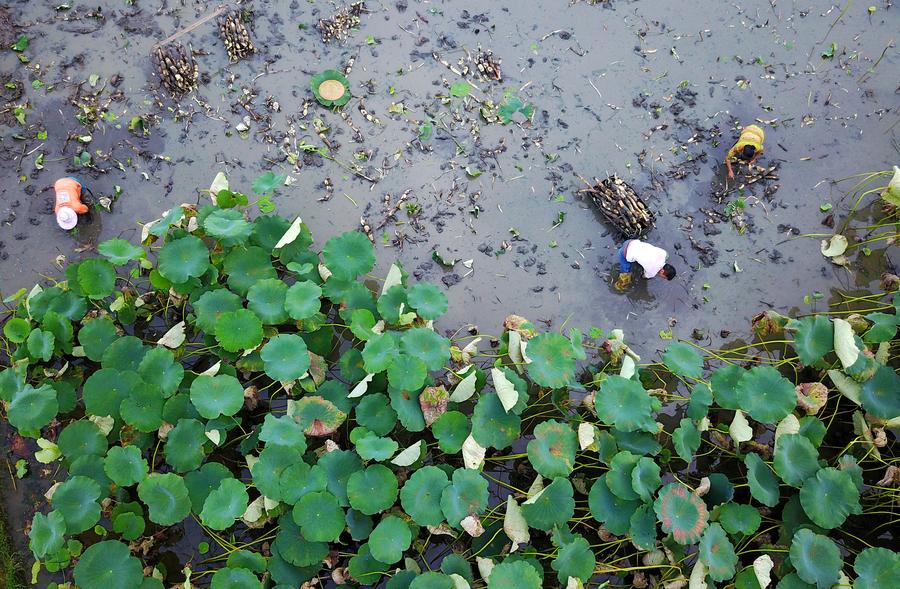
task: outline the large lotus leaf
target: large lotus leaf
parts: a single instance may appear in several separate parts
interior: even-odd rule
[[[148,433],[157,430],[162,424],[162,415],[165,403],[165,398],[158,386],[142,381],[138,386],[134,387],[120,405],[120,413],[123,420],[138,431]]]
[[[310,358],[307,346],[303,338],[293,334],[279,334],[270,339],[262,348],[260,352],[266,375],[277,381],[285,381],[296,380],[306,373],[310,367]]]
[[[279,479],[280,496],[285,503],[296,504],[299,499],[309,493],[326,491],[328,483],[325,470],[318,465],[311,467],[301,459],[290,464],[281,475]]]
[[[758,510],[750,505],[734,503],[729,502],[718,508],[718,520],[724,529],[730,534],[741,534],[748,536],[756,531],[759,527],[761,523],[761,516]]]
[[[402,390],[413,391],[419,390],[423,385],[427,376],[427,366],[424,361],[417,357],[403,354],[396,357],[387,369],[388,381],[391,387]]]
[[[125,511],[111,517],[114,531],[122,536],[123,539],[131,541],[135,540],[141,536],[146,528],[146,523],[142,516],[129,511]]]
[[[57,487],[50,501],[54,509],[60,513],[65,520],[67,534],[72,535],[82,532],[90,528],[100,520],[100,506],[98,502],[102,493],[101,489],[97,482],[88,477],[75,475],[68,478]]]
[[[232,246],[240,244],[246,241],[250,236],[252,228],[250,224],[245,220],[243,215],[240,211],[233,209],[216,209],[206,216],[203,220],[203,226],[207,234],[219,240],[224,246]]]
[[[433,371],[440,370],[450,358],[450,343],[448,339],[427,328],[413,328],[403,333],[401,344],[401,349],[405,354],[417,357],[424,362],[428,370]]]
[[[859,501],[859,492],[849,472],[830,467],[818,471],[815,476],[807,479],[800,490],[800,501],[805,512],[814,523],[823,528],[829,529],[841,526],[849,515],[862,513]]]
[[[3,327],[3,334],[8,340],[14,343],[21,343],[26,340],[32,328],[30,324],[27,320],[17,317],[12,317],[7,320]]]
[[[650,502],[654,493],[661,485],[660,469],[654,460],[648,457],[640,457],[631,472],[631,480],[632,488],[640,497],[644,502]]]
[[[219,486],[211,491],[207,497],[200,515],[201,521],[208,527],[214,530],[225,530],[232,526],[237,519],[246,511],[249,500],[245,485],[239,480],[232,478],[226,478],[220,482]]]
[[[121,371],[111,368],[103,368],[93,373],[85,382],[83,388],[83,397],[86,413],[90,415],[120,417],[119,409],[122,401],[127,395],[129,391],[141,385],[143,381],[136,372],[128,371]]]
[[[87,548],[80,557],[74,569],[74,579],[77,586],[83,589],[109,589],[113,587],[120,589],[137,589],[142,586],[143,578],[143,567],[140,560],[132,555],[126,545],[118,541],[101,541]]]
[[[305,435],[302,427],[292,417],[288,416],[277,417],[273,414],[269,413],[265,417],[264,421],[259,434],[259,440],[266,442],[266,446],[277,445],[292,447],[301,453],[305,453],[307,447]]]
[[[102,368],[114,368],[123,371],[130,371],[137,372],[141,362],[148,349],[144,346],[142,341],[138,338],[134,336],[124,336],[117,339],[109,345],[103,353],[101,361]]]
[[[578,443],[576,434],[568,424],[553,420],[548,420],[537,425],[534,430],[534,438],[527,444],[527,454],[532,467],[541,475],[548,478],[567,477],[573,470]]]
[[[350,435],[351,442],[353,443],[358,454],[366,461],[384,461],[390,458],[395,454],[399,447],[398,443],[392,439],[378,436],[364,428],[360,427],[353,430]]]
[[[130,486],[140,482],[146,477],[149,467],[140,450],[135,446],[115,446],[110,448],[104,460],[103,468],[108,477],[120,487]]]
[[[839,580],[842,564],[840,549],[832,540],[825,536],[817,534],[806,528],[798,530],[794,535],[789,551],[791,563],[796,570],[799,577],[805,582],[817,585],[818,589],[828,589]]]
[[[182,477],[173,473],[160,474],[154,472],[144,479],[138,486],[138,495],[143,503],[148,507],[150,520],[163,526],[174,525],[187,517],[190,512],[191,504],[187,488]]]
[[[317,464],[324,469],[327,476],[327,490],[337,497],[342,506],[349,506],[348,489],[349,478],[363,467],[362,463],[357,454],[351,451],[334,451],[326,454],[320,458]]]
[[[364,341],[370,339],[376,335],[372,330],[376,323],[376,319],[373,313],[369,309],[363,308],[352,310],[349,326],[351,331],[357,339]]]
[[[438,445],[441,451],[447,454],[455,454],[460,451],[465,440],[468,436],[470,432],[469,421],[465,414],[457,411],[449,411],[439,417],[431,426],[432,433],[438,441]]]
[[[200,238],[188,234],[165,244],[158,254],[158,269],[161,275],[172,283],[179,284],[186,282],[189,278],[202,276],[207,270],[209,266],[209,250]]]
[[[728,538],[725,531],[719,523],[711,523],[701,538],[698,551],[699,558],[706,567],[707,573],[714,581],[723,581],[731,579],[735,575],[738,558],[735,552],[734,547]]]
[[[243,307],[241,297],[225,288],[220,288],[203,293],[193,304],[196,317],[196,324],[200,329],[209,334],[214,335],[216,322],[223,313],[235,311]]]
[[[83,348],[86,356],[91,360],[98,362],[102,359],[102,355],[106,348],[118,338],[114,322],[107,317],[103,316],[88,321],[78,330],[78,341]]]
[[[85,455],[74,460],[69,467],[69,476],[85,476],[97,482],[101,489],[105,491],[111,487],[112,482],[106,475],[103,469],[103,461],[97,455]]]
[[[869,313],[864,317],[868,320],[874,323],[866,332],[863,338],[865,342],[876,343],[888,342],[892,340],[897,332],[899,314]]]
[[[271,263],[271,256],[269,252],[255,246],[250,246],[244,249],[234,249],[225,257],[223,269],[228,278],[228,284],[229,288],[242,296],[246,296],[250,288],[260,280],[277,278],[277,274]]]
[[[380,436],[386,435],[394,429],[397,419],[397,415],[391,405],[388,397],[381,393],[366,395],[356,407],[355,411],[356,419],[359,424]]]
[[[389,324],[393,325],[399,323],[401,310],[406,313],[409,310],[407,294],[407,290],[400,284],[395,284],[381,294],[376,303],[376,308],[380,316]],[[446,310],[446,298],[435,285],[428,283],[422,283],[435,293],[435,297],[444,296],[445,305],[444,310]]]
[[[289,287],[279,279],[272,278],[260,280],[250,288],[247,295],[248,301],[248,308],[256,314],[264,324],[275,325],[285,322],[288,316],[285,306],[286,297]]]
[[[256,348],[263,340],[263,330],[262,323],[255,313],[247,309],[240,309],[235,311],[221,313],[216,321],[215,333],[217,341],[226,350],[230,352],[237,352]]]
[[[282,483],[282,479],[288,476],[287,470],[293,465],[302,462],[302,455],[294,448],[287,446],[267,445],[260,454],[258,460],[250,467],[253,483],[262,494],[271,499],[280,501],[285,499],[285,489]],[[308,474],[308,466],[305,470]],[[326,456],[333,454],[329,452]]]
[[[33,360],[47,362],[52,358],[55,344],[55,337],[52,332],[39,329],[34,329],[28,334],[26,346],[29,355]]]
[[[708,513],[705,502],[686,487],[678,483],[670,483],[661,490],[654,504],[654,509],[664,531],[672,534],[676,542],[683,545],[692,544],[698,542],[707,527],[708,521]]]
[[[77,282],[82,294],[94,299],[104,298],[112,294],[115,290],[115,280],[116,278],[115,269],[111,263],[105,260],[99,259],[87,259],[78,264],[77,273]],[[207,249],[204,246],[204,255]]]
[[[36,559],[42,559],[49,554],[56,552],[63,547],[66,524],[64,517],[59,511],[54,510],[45,515],[40,512],[35,512],[29,535],[29,546]]]
[[[390,469],[380,464],[369,465],[365,470],[359,470],[351,475],[347,481],[346,493],[350,504],[353,508],[367,515],[373,515],[386,510],[392,506],[398,497],[398,482],[396,477]]]
[[[673,432],[672,437],[673,445],[679,457],[687,463],[690,464],[693,460],[694,453],[699,449],[701,441],[699,430],[691,419],[685,418],[680,421],[679,427]]]
[[[538,529],[549,532],[556,526],[562,527],[574,515],[575,503],[573,498],[574,492],[572,485],[567,478],[557,477],[537,495],[527,501],[521,506],[522,514],[529,526]]]
[[[118,238],[114,238],[100,243],[97,248],[97,252],[109,259],[113,264],[121,266],[126,264],[132,260],[142,257],[143,253],[143,249],[130,243],[126,240]]]
[[[900,378],[891,366],[879,366],[873,377],[862,384],[860,395],[860,399],[864,408],[870,413],[876,417],[887,420],[892,420],[900,415]]]
[[[346,414],[335,406],[330,400],[317,396],[306,396],[298,400],[290,402],[289,413],[307,435],[317,437],[331,435],[346,419]]]
[[[833,349],[833,324],[826,316],[820,315],[808,316],[790,324],[795,331],[794,340],[794,346],[802,363],[808,366],[813,364],[822,358]]]
[[[900,571],[900,553],[882,547],[866,548],[858,554],[853,565],[857,577],[853,584],[854,589],[880,589],[888,587],[897,582]]]
[[[201,512],[206,499],[210,492],[214,489],[218,487],[222,480],[233,476],[229,470],[223,464],[216,462],[208,462],[198,469],[192,470],[185,475],[184,482],[189,494],[191,510],[197,515]]]
[[[30,385],[26,385],[20,390],[15,392],[9,405],[7,413],[8,422],[21,432],[31,432],[36,433],[56,416],[59,407],[55,390],[47,384],[42,384],[37,390]]]
[[[210,589],[262,589],[263,585],[255,575],[250,570],[243,568],[238,568],[226,567],[218,570],[214,573],[211,580]]]
[[[448,575],[457,574],[471,584],[475,582],[471,564],[466,559],[456,552],[451,552],[445,556],[441,562],[441,572]],[[513,562],[514,560],[508,558],[507,562]]]
[[[319,312],[321,304],[320,298],[322,294],[321,288],[313,282],[309,281],[300,281],[292,285],[288,290],[285,297],[285,309],[291,318],[297,320],[304,320],[310,318]]]
[[[70,321],[60,314],[54,311],[48,311],[44,316],[41,329],[53,335],[54,345],[56,351],[68,354],[72,352],[73,327]]]
[[[657,539],[657,534],[656,525],[657,521],[652,504],[645,504],[637,508],[631,516],[629,522],[629,528],[628,532],[635,547],[641,550],[651,550],[655,547]]]
[[[443,491],[450,483],[447,474],[441,469],[435,466],[425,466],[415,471],[400,491],[400,500],[403,508],[417,524],[436,526],[443,522],[443,515],[440,502]]]
[[[389,367],[398,356],[398,350],[394,338],[389,334],[376,335],[367,341],[362,352],[362,357],[366,372],[371,373],[377,373],[388,369]]]
[[[203,424],[195,419],[180,419],[173,429],[169,430],[164,449],[164,455],[167,463],[171,465],[177,472],[189,472],[199,467],[205,455],[204,444],[207,440]]]
[[[322,560],[328,553],[328,544],[321,542],[312,542],[304,538],[297,525],[293,522],[291,514],[285,514],[279,520],[279,529],[272,547],[273,556],[278,553],[286,562],[299,567],[309,567],[313,565],[319,566]],[[270,559],[268,565],[269,571],[275,576],[272,566],[274,561]]]
[[[817,449],[808,438],[800,434],[783,434],[776,440],[773,464],[776,473],[787,484],[798,488],[802,486],[805,480],[814,475],[819,469]]]
[[[374,248],[364,234],[357,232],[347,232],[329,239],[325,244],[323,252],[326,267],[331,271],[334,277],[345,280],[352,280],[360,275],[370,272],[374,266],[375,260]]]
[[[184,367],[179,363],[174,361],[174,356],[171,351],[161,347],[149,350],[144,356],[139,367],[139,374],[145,382],[154,385],[160,389],[164,397],[169,397],[176,392],[184,376]]]
[[[442,291],[435,285],[431,283],[423,282],[416,284],[409,288],[406,298],[409,304],[416,312],[420,317],[426,320],[433,320],[438,318],[445,313],[448,307],[448,300]],[[381,312],[381,302],[379,299],[379,312]],[[398,287],[394,287],[388,291],[394,291]],[[396,291],[403,293],[402,287]]]
[[[425,418],[421,401],[430,387],[427,387],[419,392],[400,389],[389,387],[390,404],[396,413],[399,420],[403,428],[410,432],[420,432],[425,430],[426,426]],[[427,397],[432,399],[435,397]]]
[[[409,589],[455,589],[459,587],[455,582],[453,578],[445,574],[433,572],[426,572],[416,577],[409,585]]]
[[[707,478],[710,480],[710,487],[706,494],[703,496],[703,500],[710,509],[718,505],[729,502],[733,499],[735,491],[734,486],[730,481],[728,476],[722,473],[715,472],[709,474]]]
[[[536,570],[525,561],[510,561],[508,560],[495,566],[492,570],[488,580],[488,589],[541,589],[543,580]]]
[[[307,540],[317,542],[334,542],[345,528],[345,514],[334,495],[326,491],[307,493],[300,498],[294,506],[292,516],[294,520],[300,528],[302,534]]]
[[[493,393],[486,393],[481,395],[474,409],[472,416],[472,435],[476,442],[487,448],[491,447],[499,450],[508,447],[521,436],[521,418],[516,414],[505,410],[498,395]]]
[[[262,554],[248,550],[237,550],[230,553],[226,562],[226,566],[234,568],[241,568],[249,570],[256,573],[263,573],[266,569],[266,559]]]
[[[640,383],[617,375],[611,375],[603,381],[596,396],[595,403],[597,414],[603,423],[614,426],[619,430],[628,431],[645,431],[655,433],[658,429],[652,415],[656,404]]]
[[[607,530],[614,535],[621,536],[628,533],[630,526],[630,518],[641,502],[622,499],[613,493],[607,483],[608,474],[603,474],[595,481],[590,490],[588,500],[591,516],[599,522],[604,524]]]
[[[87,420],[78,420],[71,423],[65,427],[59,435],[57,442],[60,451],[70,462],[81,456],[90,455],[102,456],[106,453],[108,444],[106,438],[94,422]]]
[[[190,398],[200,415],[207,419],[214,419],[221,415],[230,416],[235,414],[243,407],[244,401],[243,388],[237,378],[226,374],[218,374],[214,376],[200,375],[192,382],[190,390]]]
[[[573,378],[575,374],[576,364],[575,354],[571,342],[563,335],[556,333],[544,333],[536,336],[528,342],[527,354],[531,362],[527,364],[527,372],[534,382],[544,387],[559,388],[566,386]]]
[[[465,518],[471,515],[479,515],[487,508],[489,498],[487,481],[478,471],[470,469],[458,469],[453,472],[451,484],[443,490],[441,498],[441,508],[448,523],[456,529],[460,529],[460,522]]]
[[[551,563],[551,567],[557,571],[558,581],[562,584],[567,584],[568,578],[573,577],[586,583],[592,576],[596,563],[595,556],[587,540],[580,536],[576,536],[571,541],[561,546],[556,557]]]
[[[763,423],[772,424],[779,422],[793,410],[797,403],[795,387],[789,380],[785,378],[773,367],[764,365],[753,367],[742,376],[738,384],[738,398],[741,408],[749,413],[751,417]]]
[[[699,378],[702,374],[703,364],[703,358],[694,347],[682,342],[676,342],[669,345],[662,357],[663,362],[670,371],[674,374],[695,379]]]
[[[722,408],[736,410],[741,408],[738,396],[738,385],[746,371],[738,365],[732,364],[728,364],[714,371],[710,377],[710,384],[715,402]]]
[[[356,541],[366,540],[374,527],[372,518],[353,509],[348,509],[346,513],[346,520],[351,538]]]
[[[773,507],[777,505],[779,501],[779,485],[778,480],[773,472],[763,461],[758,454],[750,452],[745,456],[745,465],[747,468],[747,475],[751,496],[765,505],[769,507]]]
[[[377,560],[386,564],[392,564],[400,560],[403,556],[403,552],[410,547],[412,540],[412,533],[408,524],[400,518],[395,516],[387,516],[374,528],[369,537],[369,544],[372,556]]]

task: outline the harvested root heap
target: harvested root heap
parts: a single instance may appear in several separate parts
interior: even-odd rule
[[[230,11],[218,19],[219,30],[219,34],[226,48],[229,58],[233,63],[246,57],[255,51],[249,32],[242,19],[242,13],[235,11]]]
[[[479,49],[474,60],[479,72],[486,79],[496,81],[501,81],[502,75],[500,65],[502,60],[495,58],[491,50],[486,51]]]
[[[153,59],[164,87],[174,96],[179,96],[189,93],[197,87],[199,76],[199,69],[191,51],[180,44],[170,43],[155,49]]]
[[[494,57],[491,50],[482,50],[480,46],[474,56],[468,51],[456,62],[456,65],[450,63],[439,54],[434,52],[432,54],[433,58],[452,72],[458,76],[463,77],[468,79],[477,75],[480,79],[487,81],[501,81],[502,77],[501,66],[502,60]]]
[[[654,216],[646,204],[627,183],[616,176],[612,176],[602,180],[594,179],[595,185],[580,191],[589,195],[594,203],[608,220],[625,236],[631,239],[640,237],[648,231],[654,223]]]
[[[316,26],[324,43],[328,43],[332,40],[342,40],[348,37],[351,30],[358,27],[360,23],[360,15],[365,9],[365,4],[362,0],[352,3],[348,6],[337,11],[330,18],[324,19],[320,19]]]

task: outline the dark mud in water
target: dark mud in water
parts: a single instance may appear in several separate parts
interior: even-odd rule
[[[665,345],[660,330],[718,347],[733,333],[745,334],[751,314],[769,307],[786,313],[816,291],[828,296],[835,283],[852,292],[897,265],[897,250],[873,249],[865,268],[850,271],[830,264],[819,252],[819,240],[798,235],[831,233],[820,207],[830,202],[838,222],[848,203],[834,180],[898,162],[900,56],[890,43],[900,29],[900,10],[878,0],[874,15],[858,2],[841,16],[841,7],[813,1],[583,2],[374,1],[347,42],[324,45],[312,25],[335,9],[329,2],[247,2],[255,20],[250,30],[259,53],[230,65],[212,20],[178,39],[193,46],[201,72],[201,88],[176,103],[161,88],[148,56],[154,44],[214,10],[218,2],[100,0],[57,11],[53,3],[13,1],[0,13],[2,98],[10,103],[0,115],[0,288],[5,296],[46,276],[59,277],[58,261],[74,259],[111,236],[138,240],[141,225],[180,202],[197,202],[217,171],[226,171],[234,188],[250,193],[251,180],[268,169],[291,178],[272,200],[282,215],[301,215],[321,245],[331,235],[369,223],[379,252],[378,277],[397,258],[414,277],[444,284],[452,305],[440,327],[452,330],[470,323],[497,334],[504,315],[514,312],[550,326],[623,328],[631,345],[650,360]],[[586,179],[614,173],[626,179],[653,207],[659,219],[648,240],[667,248],[680,274],[674,281],[641,281],[624,296],[610,288],[618,237],[578,192]],[[725,188],[720,162],[742,124],[760,123],[768,134],[762,165],[778,165],[777,178],[715,197]],[[110,212],[96,210],[74,235],[58,230],[52,214],[52,182],[67,173],[79,176],[98,198],[117,196]],[[503,82],[478,81],[469,98],[438,99],[460,78],[433,58],[434,51],[452,64],[480,46],[502,59]],[[342,68],[356,56],[349,78],[355,98],[344,108],[363,140],[336,114],[313,103],[302,117],[312,74]],[[474,98],[501,101],[506,90],[535,106],[534,118],[503,126],[481,120]],[[377,183],[356,176],[339,164],[301,151],[298,145],[324,146],[312,125],[320,117],[336,158]],[[27,518],[21,480],[18,492],[6,493],[14,531],[23,529]],[[391,221],[385,213],[406,193],[422,209],[415,221],[402,206]],[[26,65],[8,48],[22,33],[29,38]],[[134,116],[144,117],[150,135],[141,137],[127,129]],[[732,222],[727,203],[743,196],[743,218]],[[433,119],[433,137],[419,142],[420,124]],[[367,121],[358,110],[360,96],[381,125]],[[447,270],[432,259],[434,251],[458,262]],[[91,168],[72,163],[84,149],[92,155]],[[327,176],[335,188],[329,201],[321,183]],[[15,105],[24,106],[25,125],[15,119]]]

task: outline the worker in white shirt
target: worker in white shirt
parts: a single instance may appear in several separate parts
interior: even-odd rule
[[[625,242],[617,251],[620,273],[615,283],[616,290],[623,290],[631,283],[633,263],[639,264],[643,268],[645,278],[649,279],[659,276],[671,280],[677,275],[674,267],[666,262],[668,255],[666,250],[636,239],[632,239]]]

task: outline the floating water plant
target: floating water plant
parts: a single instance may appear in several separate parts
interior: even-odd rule
[[[349,89],[349,82],[341,73],[336,70],[326,70],[312,77],[311,82],[311,88],[317,101],[324,106],[341,106],[347,103],[351,96]]]

